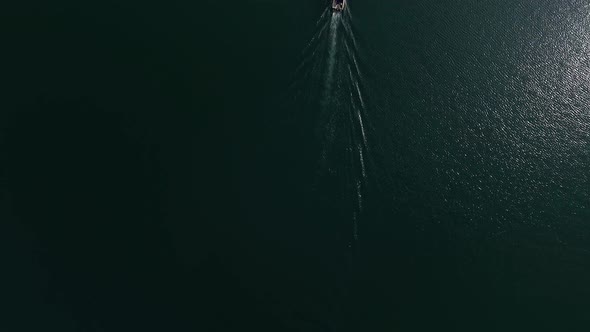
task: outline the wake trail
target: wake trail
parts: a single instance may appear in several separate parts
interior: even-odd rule
[[[347,172],[347,187],[352,190],[354,197],[352,199],[356,201],[356,206],[352,210],[352,218],[353,234],[352,242],[349,243],[349,247],[358,242],[358,220],[359,216],[362,212],[362,202],[363,200],[361,188],[361,182],[357,176],[357,170],[355,158],[355,147],[358,151],[358,145],[355,144],[356,139],[355,138],[354,126],[351,126],[349,132],[349,147],[347,148],[350,167],[350,171]],[[353,116],[352,112],[348,112],[350,124],[353,122]]]
[[[330,176],[341,176],[340,181],[347,192],[342,195],[346,199],[353,230],[349,245],[356,248],[359,236],[359,223],[364,214],[366,194],[368,186],[368,173],[374,165],[369,148],[367,128],[372,128],[368,117],[366,99],[361,69],[359,44],[355,35],[355,26],[349,11],[339,12],[324,10],[316,23],[316,31],[302,52],[302,62],[295,71],[295,81],[292,87],[300,87],[305,92],[293,92],[301,95],[304,105],[312,105],[314,101],[319,103],[319,132],[321,140],[319,176],[326,173]]]
[[[348,44],[344,43],[346,51],[350,61],[354,66],[356,75],[358,75],[359,79],[359,80],[363,80],[364,78],[362,75],[358,61],[354,51],[352,50],[356,50],[357,49],[353,47],[353,49],[351,50]]]
[[[323,11],[316,24],[316,32],[306,46],[302,54],[303,60],[296,72],[297,87],[304,91],[301,102],[315,112],[315,132],[319,139],[318,162],[314,184],[321,193],[324,189],[334,200],[335,206],[328,206],[330,212],[334,208],[338,216],[345,216],[342,227],[346,227],[347,238],[343,245],[347,245],[349,250],[347,279],[340,295],[344,297],[335,301],[333,310],[338,314],[343,309],[339,306],[349,295],[349,288],[354,282],[356,265],[360,254],[360,229],[370,209],[368,202],[372,183],[370,173],[377,168],[369,147],[369,141],[374,131],[368,107],[373,107],[372,93],[364,80],[372,77],[370,63],[366,63],[363,52],[358,48],[364,44],[362,39],[357,40],[355,33],[357,27],[353,21],[348,7],[344,12]],[[363,70],[369,69],[368,73],[361,72],[361,66]]]
[[[328,66],[326,79],[325,84],[325,94],[323,103],[325,107],[332,95],[332,87],[334,79],[334,72],[336,64],[337,48],[338,34],[337,36],[338,28],[338,24],[340,16],[337,12],[333,12],[331,17],[329,33],[329,37],[330,39],[328,53],[327,66]]]
[[[366,160],[369,150],[364,118],[366,111],[366,106],[359,83],[363,78],[356,55],[358,44],[350,24],[350,15],[347,11],[342,19],[344,36],[342,44],[347,62],[339,74],[339,79],[345,79],[350,101],[350,105],[341,111],[347,110],[347,114],[350,137],[348,149],[350,171],[347,176],[348,187],[352,198],[354,202],[352,214],[353,234],[351,246],[357,242],[359,237],[359,219],[363,213],[364,193],[368,180]],[[330,90],[328,94],[332,95],[331,86],[334,74],[334,64],[336,48],[336,22],[338,18],[333,15],[333,19],[331,27],[331,44],[328,62],[328,73],[326,88]]]
[[[350,89],[351,87],[350,96],[351,104],[354,109],[355,114],[358,125],[360,131],[362,147],[368,152],[368,141],[364,123],[363,118],[366,108],[358,81],[355,80],[350,66],[348,66],[348,70],[350,82]],[[363,169],[362,175],[366,180],[366,173],[364,163],[364,159],[362,154],[363,150],[359,148],[359,157],[361,161]],[[356,107],[357,102],[354,97],[355,91],[358,101],[360,107]]]
[[[365,147],[368,148],[367,136],[366,133],[365,128],[361,114],[360,110],[356,111],[357,116],[359,125],[361,132],[362,140]],[[364,110],[365,109],[364,102],[362,98],[358,84],[358,83],[355,82],[355,86],[356,86],[359,99],[361,104],[361,108]]]

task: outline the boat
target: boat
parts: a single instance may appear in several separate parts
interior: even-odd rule
[[[346,6],[346,0],[332,0],[332,9],[333,11],[337,11],[339,12],[344,10]]]

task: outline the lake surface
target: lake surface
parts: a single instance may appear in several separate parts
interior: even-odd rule
[[[0,119],[0,209],[2,258],[7,272],[5,299],[10,310],[0,325],[8,331],[418,331],[582,331],[590,322],[590,23],[590,2],[578,0],[454,1],[350,0],[344,13],[331,13],[328,1],[249,0],[238,2],[116,2],[7,5],[3,19],[6,59],[1,70],[7,83]]]

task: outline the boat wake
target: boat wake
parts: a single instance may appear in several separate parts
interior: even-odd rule
[[[343,11],[333,11],[329,8],[324,11],[317,22],[314,34],[305,47],[298,66],[282,101],[286,103],[286,108],[295,111],[291,115],[297,118],[296,125],[304,140],[312,137],[318,162],[315,170],[314,189],[323,212],[333,213],[337,222],[346,222],[333,233],[347,246],[346,273],[342,273],[342,286],[333,303],[334,315],[340,315],[349,303],[356,272],[355,268],[360,252],[363,221],[368,219],[368,195],[378,184],[377,178],[382,179],[376,162],[380,155],[381,149],[376,138],[377,116],[374,111],[379,111],[376,101],[379,95],[369,94],[368,83],[376,76],[370,63],[362,61],[367,57],[365,47],[361,48],[355,35],[354,21],[350,13],[351,7],[347,6]]]
[[[341,204],[337,205],[346,207],[342,215],[348,215],[352,223],[352,234],[348,246],[356,246],[359,236],[359,220],[363,216],[364,201],[368,183],[368,176],[372,162],[369,146],[368,106],[364,91],[363,77],[359,60],[359,48],[353,32],[353,21],[348,8],[342,12],[324,11],[317,23],[316,33],[311,39],[303,52],[302,62],[297,69],[289,92],[302,102],[305,110],[317,110],[312,117],[320,146],[319,166],[317,172],[316,187],[329,186],[328,191],[333,192],[335,184]]]
[[[336,64],[337,47],[338,35],[338,26],[339,20],[341,16],[340,13],[332,12],[331,19],[329,25],[329,42],[328,51],[326,80],[324,90],[324,97],[322,103],[324,105],[329,102],[329,98],[331,98],[332,94],[332,88],[334,77],[334,68]]]

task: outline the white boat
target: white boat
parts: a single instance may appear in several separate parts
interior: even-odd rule
[[[345,9],[346,5],[346,0],[332,0],[332,7],[333,11],[342,11]]]

